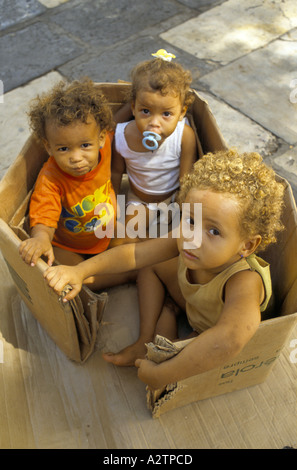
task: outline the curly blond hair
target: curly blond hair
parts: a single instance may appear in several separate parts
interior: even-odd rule
[[[168,62],[159,58],[144,61],[136,65],[131,72],[131,82],[132,80],[131,91],[129,97],[131,101],[135,101],[139,90],[151,90],[155,92],[157,91],[164,95],[171,93],[175,94],[180,97],[181,105],[187,107],[194,101],[194,96],[190,87],[192,80],[191,72],[189,70],[185,70],[180,64],[174,61]]]
[[[31,129],[39,140],[46,139],[46,124],[49,120],[53,120],[57,126],[65,126],[70,124],[77,120],[86,123],[90,115],[94,118],[101,132],[104,130],[111,131],[114,127],[112,113],[102,93],[92,80],[85,78],[81,80],[76,80],[69,84],[64,81],[58,82],[50,91],[37,96],[31,103],[28,114]]]
[[[183,177],[178,198],[180,204],[185,201],[186,196],[191,189],[209,189],[217,192],[230,194],[239,200],[241,209],[240,231],[243,237],[260,235],[262,239],[256,251],[264,250],[271,243],[276,242],[276,233],[284,229],[281,219],[283,205],[284,185],[276,180],[276,175],[273,169],[267,166],[260,155],[256,152],[239,154],[234,148],[230,150],[207,154],[195,163],[193,171]]]

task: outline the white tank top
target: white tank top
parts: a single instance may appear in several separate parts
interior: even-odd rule
[[[127,174],[133,185],[142,192],[148,194],[165,194],[171,192],[179,187],[179,180],[181,144],[184,127],[186,120],[185,118],[181,121],[179,121],[175,130],[170,136],[166,138],[159,148],[153,151],[139,152],[135,152],[128,147],[125,136],[125,128],[128,122],[117,124],[115,134],[115,147],[118,152],[125,159]]]

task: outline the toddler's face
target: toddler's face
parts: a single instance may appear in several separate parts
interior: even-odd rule
[[[56,125],[54,121],[49,121],[46,125],[46,135],[47,139],[44,143],[49,154],[54,157],[57,164],[64,172],[75,177],[84,175],[93,170],[98,165],[99,152],[100,146],[104,146],[105,136],[105,132],[101,132],[94,118],[90,116],[87,123],[76,121],[69,125],[63,126]]]
[[[226,193],[217,193],[207,189],[203,190],[195,189],[191,189],[188,194],[185,201],[188,205],[183,207],[183,216],[186,209],[190,219],[186,221],[190,226],[192,231],[201,229],[200,237],[193,237],[201,241],[200,246],[193,246],[188,249],[190,239],[188,233],[186,238],[182,232],[178,242],[179,250],[187,267],[193,270],[202,270],[209,275],[212,276],[217,274],[236,261],[240,259],[240,252],[244,246],[245,242],[240,233],[240,220],[241,208],[237,199],[233,196]],[[195,203],[202,203],[202,226],[197,226],[194,219],[195,215]]]
[[[163,96],[160,92],[146,91],[139,91],[135,101],[132,105],[132,108],[135,119],[136,126],[141,134],[145,131],[155,132],[161,136],[161,140],[159,145],[170,135],[173,133],[179,120],[183,119],[187,108],[183,108],[179,97],[174,94],[168,94]]]

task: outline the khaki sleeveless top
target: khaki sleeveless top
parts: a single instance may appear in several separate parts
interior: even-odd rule
[[[260,307],[261,313],[265,310],[272,294],[272,290],[269,264],[261,258],[258,257],[253,254],[246,258],[243,258],[228,267],[209,282],[205,284],[190,284],[186,277],[187,269],[180,255],[179,257],[178,268],[178,278],[180,287],[183,295],[186,301],[186,311],[189,323],[195,331],[200,333],[216,324],[222,311],[224,304],[223,297],[225,284],[232,275],[238,272],[246,270],[250,270],[258,272],[262,279],[265,290],[265,297]]]

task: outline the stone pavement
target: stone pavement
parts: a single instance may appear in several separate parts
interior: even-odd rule
[[[224,0],[95,0],[0,0],[0,79],[4,89],[4,95],[0,97],[0,177],[2,177],[15,158],[29,134],[26,113],[29,100],[62,78],[73,79],[87,75],[96,81],[107,81],[128,80],[131,67],[141,60],[149,59],[151,53],[163,48],[175,54],[184,67],[190,68],[193,75],[193,85],[208,102],[228,145],[237,147],[241,150],[255,150],[261,153],[280,175],[288,179],[297,197],[297,0]]]

